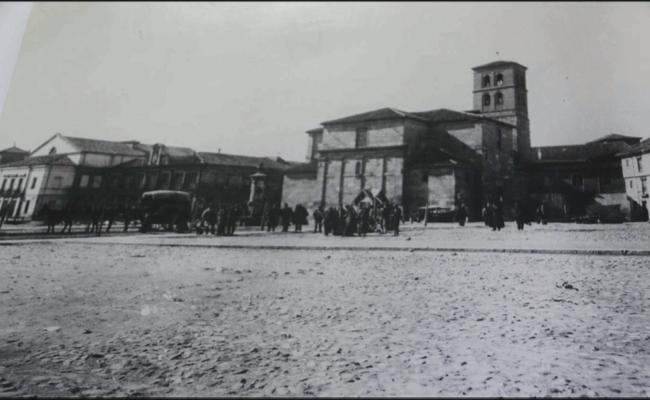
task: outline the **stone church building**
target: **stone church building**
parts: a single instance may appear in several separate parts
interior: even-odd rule
[[[585,144],[542,147],[531,147],[526,84],[526,67],[513,61],[496,61],[473,68],[473,110],[457,111],[444,108],[419,112],[408,112],[392,108],[385,108],[323,122],[320,127],[307,131],[309,142],[308,162],[295,165],[285,171],[283,186],[283,202],[293,205],[300,203],[312,210],[320,205],[337,207],[358,201],[363,190],[378,194],[402,205],[407,217],[426,205],[452,210],[462,202],[466,205],[471,219],[478,219],[485,201],[503,198],[505,215],[511,218],[515,201],[522,199],[531,215],[537,205],[543,202],[551,218],[565,220],[591,212],[599,212],[604,207],[629,216],[629,203],[626,198],[618,154],[638,143],[641,138],[613,134]]]
[[[462,202],[467,205],[471,216],[478,217],[483,204],[487,199],[503,197],[506,206],[522,195],[525,188],[517,172],[517,165],[530,151],[530,138],[526,96],[525,67],[515,62],[501,61],[474,67],[474,109],[470,111],[456,111],[445,108],[419,112],[408,112],[392,108],[386,108],[323,122],[319,128],[308,131],[310,142],[309,162],[287,169],[283,186],[283,200],[289,204],[303,203],[311,209],[321,204],[327,207],[353,203],[362,190],[368,190],[401,204],[407,215],[426,205],[452,209]]]

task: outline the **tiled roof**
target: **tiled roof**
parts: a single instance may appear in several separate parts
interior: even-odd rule
[[[67,140],[80,149],[81,151],[94,153],[113,154],[136,156],[144,156],[144,153],[140,150],[134,149],[128,144],[123,142],[109,141],[103,140],[63,136]]]
[[[603,142],[607,142],[622,141],[632,145],[640,142],[641,137],[637,137],[629,136],[613,133],[608,135],[607,135],[597,139],[590,142],[589,143]]]
[[[644,140],[637,144],[625,150],[618,154],[618,156],[625,157],[629,157],[643,154],[650,153],[650,138],[645,140]]]
[[[11,154],[29,154],[30,152],[19,148],[15,146],[13,146],[11,147],[0,151],[0,153]]]
[[[267,169],[279,169],[284,170],[289,166],[267,157],[257,157],[207,152],[199,152],[199,156],[205,164],[226,165],[233,166],[252,167],[257,168],[262,163],[262,168]]]
[[[339,124],[372,121],[390,119],[413,118],[422,120],[422,118],[412,115],[410,113],[388,107],[376,110],[358,114],[342,118],[326,121],[321,123],[322,125]]]
[[[19,161],[12,162],[5,164],[0,165],[2,168],[9,167],[20,167],[24,166],[45,165],[75,165],[68,157],[67,155],[61,154],[54,154],[52,155],[47,155],[34,157],[30,157]]]
[[[472,70],[475,70],[487,68],[491,68],[500,66],[504,66],[515,65],[526,69],[528,68],[516,62],[512,61],[499,60],[497,61],[496,61],[485,64],[480,65],[472,68]]]
[[[590,142],[585,144],[561,146],[533,147],[533,162],[537,163],[542,162],[581,162],[617,156],[620,153],[628,150],[632,147],[624,141],[617,141],[613,142]],[[539,156],[541,153],[541,159]]]

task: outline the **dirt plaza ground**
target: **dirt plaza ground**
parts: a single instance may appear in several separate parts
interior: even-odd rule
[[[0,396],[42,395],[257,396],[638,396],[650,395],[650,257],[633,253],[649,250],[650,224],[600,225],[534,225],[519,233],[511,226],[496,234],[477,223],[463,228],[450,224],[406,225],[400,237],[373,235],[366,238],[325,237],[312,234],[268,234],[249,229],[232,238],[198,237],[194,235],[127,235],[49,240],[3,241],[0,252]],[[590,255],[589,250],[612,250],[612,254]],[[553,250],[564,250],[566,254],[548,254]],[[632,255],[615,255],[629,249]],[[497,248],[504,252],[481,252]]]

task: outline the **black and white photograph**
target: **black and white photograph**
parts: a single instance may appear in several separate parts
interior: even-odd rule
[[[504,397],[650,397],[650,127],[650,2],[38,2],[0,2],[0,397]]]

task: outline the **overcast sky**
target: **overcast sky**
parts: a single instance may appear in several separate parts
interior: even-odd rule
[[[645,118],[650,112],[650,3],[576,3],[562,4],[528,3],[410,3],[302,3],[298,4],[156,3],[37,3],[33,6],[0,121],[0,149],[15,144],[30,151],[56,132],[74,136],[120,140],[131,139],[192,147],[198,150],[284,157],[291,160],[303,160],[307,150],[306,130],[316,127],[323,121],[387,106],[411,112],[445,107],[464,111],[472,108],[472,67],[498,59],[512,60],[526,65],[532,145],[574,144],[613,132],[644,137],[650,136]]]

